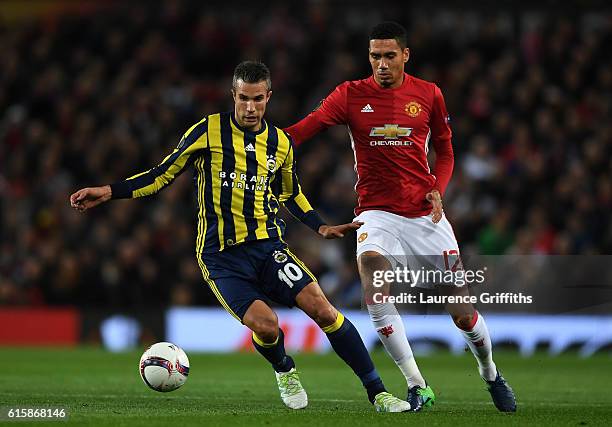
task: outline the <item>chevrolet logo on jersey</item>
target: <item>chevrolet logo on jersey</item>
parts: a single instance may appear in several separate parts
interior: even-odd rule
[[[374,137],[383,137],[386,139],[396,139],[399,137],[408,136],[411,134],[412,128],[406,128],[400,127],[396,124],[385,124],[384,127],[374,127],[372,128],[369,136]]]
[[[412,128],[408,128],[400,127],[396,124],[385,124],[384,127],[373,127],[370,132],[369,136],[374,137],[383,137],[385,140],[374,140],[370,141],[370,146],[408,146],[412,145],[412,141],[397,139],[400,137],[407,137],[411,134]]]

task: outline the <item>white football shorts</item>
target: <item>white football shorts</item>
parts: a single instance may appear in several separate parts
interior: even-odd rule
[[[365,223],[357,231],[357,246],[356,253],[357,257],[367,251],[374,251],[386,257],[391,264],[391,268],[405,267],[411,270],[445,271],[450,270],[454,271],[462,268],[457,241],[451,225],[444,214],[437,224],[432,223],[431,215],[412,218],[407,218],[383,211],[377,210],[369,210],[361,213],[353,220]],[[427,281],[417,281],[414,286],[425,288],[433,288],[437,285],[443,284],[452,285],[452,283],[434,283]]]

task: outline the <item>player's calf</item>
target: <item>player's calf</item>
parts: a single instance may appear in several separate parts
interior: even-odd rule
[[[313,282],[300,291],[296,298],[297,305],[317,323],[326,334],[334,351],[349,365],[360,379],[367,393],[368,398],[378,411],[391,412],[399,412],[410,409],[410,405],[406,402],[396,398],[387,393],[383,383],[374,367],[372,360],[358,332],[352,323],[347,319],[330,304],[317,283]]]
[[[269,361],[277,372],[286,372],[294,367],[293,361],[286,355],[284,345],[284,333],[279,329],[277,316],[267,304],[260,300],[256,300],[250,306],[242,319],[243,323],[253,331],[253,337],[252,337],[254,348]]]
[[[256,300],[251,305],[243,318],[243,323],[253,331],[252,341],[255,349],[270,362],[275,372],[282,400],[287,406],[293,409],[299,409],[307,406],[307,395],[300,383],[293,359],[286,354],[284,343],[284,333],[278,326],[276,314],[262,301]]]
[[[487,381],[494,381],[497,374],[497,367],[493,360],[491,338],[483,316],[482,316],[474,309],[470,315],[461,315],[457,316],[453,315],[453,319],[458,327],[472,353],[476,359],[480,375]]]
[[[416,362],[406,335],[403,321],[394,304],[390,303],[374,303],[374,293],[388,294],[390,283],[385,283],[381,286],[374,286],[374,274],[390,270],[392,266],[387,257],[380,253],[370,250],[362,253],[357,260],[369,316],[382,344],[387,352],[392,358],[406,379],[408,388],[419,386],[425,389],[426,384]]]

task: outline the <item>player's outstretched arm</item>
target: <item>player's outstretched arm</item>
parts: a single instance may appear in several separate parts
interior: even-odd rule
[[[74,193],[70,197],[70,203],[73,208],[81,212],[85,211],[111,199],[112,195],[111,185],[106,185],[104,186],[83,188]]]
[[[284,129],[291,136],[293,141],[296,146],[300,145],[304,142],[328,127],[346,123],[347,119],[347,89],[349,81],[338,86],[328,97],[321,101],[318,107],[307,116],[298,122]]]
[[[331,239],[340,238],[344,237],[346,233],[354,231],[360,228],[363,222],[355,221],[350,223],[332,226],[328,225],[321,225],[319,228],[318,233],[326,239]]]
[[[178,145],[160,164],[149,170],[138,174],[124,180],[106,186],[83,188],[70,196],[71,207],[83,212],[111,199],[137,198],[154,194],[169,185],[192,164],[199,153],[207,147],[206,137],[207,127],[207,118],[204,118],[189,129],[183,136]]]

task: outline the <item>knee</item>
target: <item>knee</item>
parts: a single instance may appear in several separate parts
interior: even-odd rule
[[[359,256],[358,261],[358,266],[361,277],[362,275],[362,280],[366,280],[371,281],[373,276],[376,271],[385,271],[391,269],[391,265],[385,256],[373,251],[367,251]]]
[[[277,338],[279,333],[278,320],[276,314],[261,316],[254,319],[247,326],[262,340],[267,343],[274,342]]]
[[[382,255],[376,252],[372,251],[366,251],[359,256],[358,261],[358,265],[360,270],[364,272],[371,272],[375,270],[381,269],[390,268],[390,265],[387,259]]]
[[[337,310],[332,306],[328,303],[326,307],[322,307],[322,308],[316,311],[315,317],[313,319],[319,327],[324,328],[331,325],[336,321],[338,314]]]
[[[305,311],[315,322],[320,327],[325,327],[335,323],[337,316],[337,311],[327,300],[321,293],[320,295],[316,295],[309,299],[308,303],[308,307]]]
[[[452,317],[455,324],[460,329],[468,331],[472,329],[476,320],[476,314],[474,313],[472,314],[453,315]]]
[[[375,292],[388,292],[389,283],[384,278],[384,273],[392,268],[390,262],[382,255],[373,251],[366,251],[359,256],[358,261],[358,265],[361,282],[367,304],[371,304],[371,302]]]

